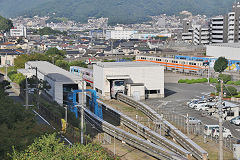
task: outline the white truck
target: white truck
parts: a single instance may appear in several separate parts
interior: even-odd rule
[[[240,116],[238,116],[230,120],[230,123],[240,126]]]
[[[232,136],[231,131],[228,129],[223,127],[223,138],[231,138]],[[213,132],[213,137],[218,138],[219,138],[219,129],[215,129],[214,134]]]
[[[116,98],[117,93],[123,93],[124,95],[125,91],[125,87],[126,89],[125,85],[125,81],[123,80],[113,80],[111,86],[111,96],[112,98]]]

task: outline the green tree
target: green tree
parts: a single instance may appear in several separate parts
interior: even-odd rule
[[[232,80],[232,79],[231,75],[221,74],[223,73],[219,74],[218,78],[224,81],[222,82],[226,84],[227,82]]]
[[[64,70],[69,70],[70,68],[69,63],[67,61],[61,60],[57,60],[55,64],[56,65],[61,68],[66,69]]]
[[[217,72],[221,73],[227,68],[228,64],[228,60],[227,59],[223,57],[219,57],[215,62],[214,67],[215,72]]]
[[[228,86],[228,88],[227,86],[225,92],[227,96],[233,96],[238,94],[237,89],[236,88],[232,86]]]
[[[99,145],[90,143],[86,145],[76,144],[70,147],[65,145],[64,142],[61,142],[60,139],[56,138],[56,134],[52,134],[50,135],[45,135],[35,140],[34,143],[29,146],[28,147],[24,152],[19,152],[14,150],[13,154],[11,154],[11,158],[15,160],[29,160],[36,159],[40,160],[53,159],[71,159],[90,160],[110,160],[115,158],[110,157],[104,149]]]
[[[55,48],[50,48],[46,51],[46,55],[53,55],[51,56],[56,55],[62,56],[62,57],[66,55],[66,52],[61,50],[58,50],[58,49],[54,47]]]
[[[10,30],[13,26],[13,25],[12,21],[5,18],[1,16],[0,17],[0,33],[1,31],[5,32]]]
[[[87,68],[87,64],[83,63],[85,62],[79,61],[71,61],[73,62],[69,62],[69,66],[77,66]]]
[[[53,59],[49,56],[45,54],[39,53],[34,53],[32,54],[23,54],[19,56],[16,57],[14,61],[15,67],[18,68],[24,68],[26,62],[31,61],[46,61],[51,62],[52,60]]]
[[[7,159],[7,153],[11,151],[11,147],[14,146],[18,150],[24,150],[26,146],[31,144],[33,141],[33,139],[43,134],[44,133],[50,133],[53,131],[47,126],[43,126],[37,125],[35,120],[34,119],[34,114],[30,111],[25,109],[25,107],[15,102],[9,97],[7,96],[6,89],[10,88],[10,83],[7,81],[2,81],[4,82],[0,82],[0,138],[0,159]]]

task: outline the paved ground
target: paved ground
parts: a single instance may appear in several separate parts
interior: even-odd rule
[[[212,118],[207,117],[202,115],[200,111],[197,111],[188,107],[187,107],[186,103],[192,99],[195,98],[200,98],[204,96],[208,96],[210,93],[215,91],[213,87],[211,87],[207,84],[184,84],[170,83],[166,83],[165,86],[165,91],[166,97],[162,99],[154,99],[143,101],[147,104],[156,110],[161,109],[172,112],[173,111],[178,114],[186,115],[188,112],[189,116],[191,116],[195,117],[199,119],[205,124],[218,124],[218,121]],[[229,123],[230,122],[224,122],[224,124],[223,124],[226,128],[230,129],[234,137],[240,138],[240,132],[235,129],[240,129],[240,127],[234,125]]]

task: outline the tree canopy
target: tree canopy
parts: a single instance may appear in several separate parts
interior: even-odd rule
[[[228,64],[228,60],[227,59],[223,57],[219,57],[215,62],[214,67],[215,72],[217,72],[221,73],[227,68]]]
[[[33,30],[34,35],[35,34],[42,35],[62,35],[66,36],[67,34],[67,32],[65,31],[62,32],[58,30],[54,30],[50,27],[43,27],[45,28]]]
[[[0,17],[0,31],[4,31],[2,32],[9,31],[13,26],[13,25],[12,21],[1,16]]]
[[[25,107],[18,103],[14,102],[14,100],[9,97],[6,91],[9,87],[10,83],[6,81],[2,81],[4,82],[0,82],[0,138],[0,159],[7,159],[7,153],[11,152],[12,145],[13,147],[14,145],[16,150],[24,150],[26,146],[31,144],[35,138],[43,134],[44,133],[48,133],[52,132],[50,128],[46,126],[37,125],[32,112],[28,110],[25,109]]]
[[[66,55],[66,51],[60,50],[58,50],[58,49],[54,47],[55,48],[50,48],[46,51],[46,55],[53,55],[51,56],[55,55],[58,56],[62,56],[62,57]]]
[[[64,144],[61,140],[56,137],[56,134],[51,134],[49,135],[45,135],[37,139],[35,139],[34,143],[29,146],[28,147],[25,151],[21,152],[14,151],[12,155],[11,154],[12,159],[17,160],[29,160],[36,159],[40,160],[53,159],[67,159],[94,160],[109,160],[113,159],[113,158],[109,156],[105,150],[99,145],[90,143],[86,145],[76,144],[70,147]]]

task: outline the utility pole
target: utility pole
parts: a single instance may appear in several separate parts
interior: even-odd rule
[[[65,120],[67,124],[67,106],[63,107],[65,108]]]
[[[37,98],[36,96],[37,100],[37,107],[39,110],[39,91],[38,84],[39,86],[38,81],[38,69],[39,68],[35,67],[36,73],[36,86]]]
[[[28,103],[29,99],[28,101],[28,92],[29,92],[28,88],[28,84],[27,75],[26,77],[26,81],[25,79],[26,84],[24,85],[26,85],[25,90],[25,94],[26,98],[25,96],[26,104],[26,109],[28,109],[29,104]]]
[[[209,62],[208,69],[208,85],[210,82],[210,64]]]
[[[83,74],[82,75],[82,95],[81,100],[82,98],[81,107],[81,144],[83,144],[83,129],[84,121],[83,123],[84,119],[84,109],[83,111],[84,103],[84,87]]]
[[[5,76],[6,80],[8,80],[7,75],[8,77],[8,67],[7,58],[7,54],[6,52],[5,59]]]
[[[219,104],[218,111],[219,109],[219,160],[223,160],[223,129],[222,125],[223,121],[222,116],[222,106],[223,90],[223,80],[221,80],[221,89]]]

